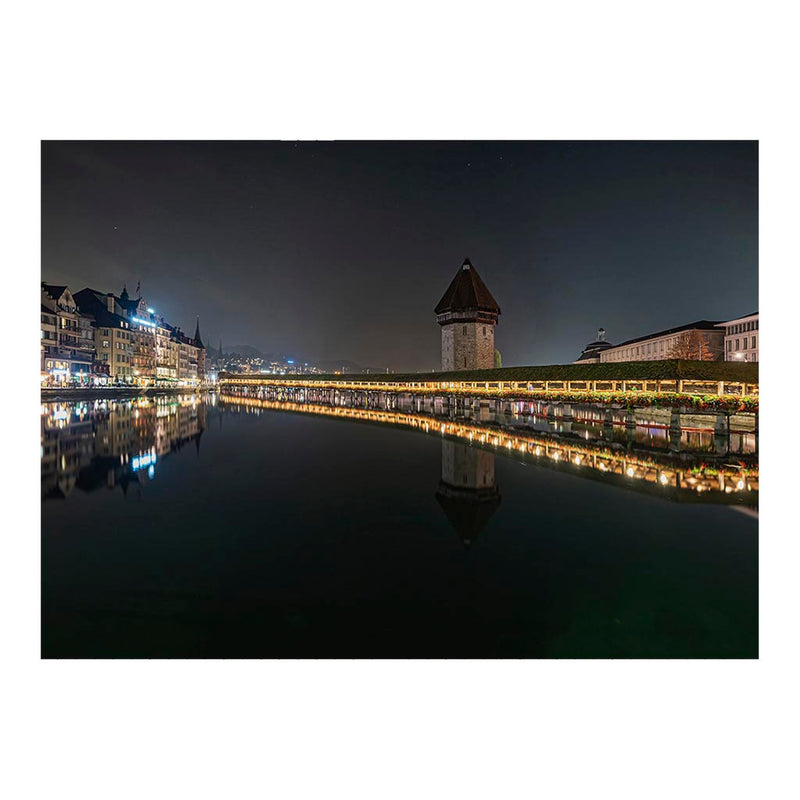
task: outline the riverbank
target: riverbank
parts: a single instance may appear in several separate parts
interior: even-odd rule
[[[127,399],[139,397],[172,396],[212,392],[216,390],[212,387],[193,388],[189,387],[174,388],[170,387],[90,387],[68,388],[63,387],[47,388],[43,387],[40,391],[42,401],[77,401],[101,399]]]

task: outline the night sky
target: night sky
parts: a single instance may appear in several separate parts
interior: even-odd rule
[[[318,360],[351,360],[365,366],[403,371],[440,368],[439,333],[433,309],[465,258],[469,257],[502,308],[495,341],[505,365],[571,363],[601,325],[613,343],[699,319],[729,319],[758,309],[758,148],[756,142],[285,142],[47,142],[42,149],[42,280],[120,293],[124,282],[132,295],[139,280],[149,306],[191,334],[198,314],[205,344],[249,344],[265,351]]]

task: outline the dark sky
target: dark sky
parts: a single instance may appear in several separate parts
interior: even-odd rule
[[[699,319],[727,319],[757,310],[757,142],[397,142],[362,143],[184,142],[49,142],[43,144],[42,279],[72,287],[133,292],[139,279],[147,302],[171,322],[192,333],[197,313],[206,344],[251,344],[263,350],[320,359],[350,359],[366,366],[407,370],[439,369],[439,330],[432,310],[467,255],[502,307],[496,340],[505,365],[572,362],[601,325],[612,343]]]

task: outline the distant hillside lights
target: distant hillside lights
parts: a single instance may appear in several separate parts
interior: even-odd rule
[[[41,380],[43,386],[96,386],[117,385],[195,387],[205,384],[205,348],[200,337],[199,317],[194,336],[190,337],[158,315],[141,297],[130,298],[125,287],[119,296],[86,288],[72,295],[68,287],[50,285],[43,282],[41,316]]]

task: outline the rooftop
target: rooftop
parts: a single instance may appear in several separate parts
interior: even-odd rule
[[[614,347],[621,347],[641,342],[684,331],[699,330],[715,330],[720,321],[699,320],[691,323],[639,337],[622,342]]]
[[[460,311],[477,309],[486,311],[496,314],[500,314],[500,307],[467,257],[445,293],[435,308],[435,314],[441,314],[453,311]]]

